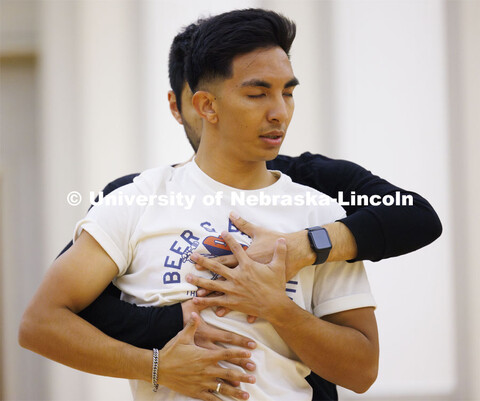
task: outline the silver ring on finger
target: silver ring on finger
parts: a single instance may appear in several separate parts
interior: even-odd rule
[[[220,393],[221,388],[222,384],[221,382],[218,382],[215,392],[218,393]]]

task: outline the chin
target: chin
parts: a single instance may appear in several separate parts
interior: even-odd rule
[[[277,152],[270,152],[262,157],[258,158],[258,161],[261,161],[266,162],[274,160],[278,155],[279,153],[279,151],[275,151]]]
[[[268,157],[264,160],[266,161],[270,161],[275,159],[278,155],[280,151],[280,147],[279,147],[275,149],[269,152],[268,153]]]

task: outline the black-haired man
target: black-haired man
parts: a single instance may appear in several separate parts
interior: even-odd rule
[[[336,223],[326,226],[334,245],[328,260],[363,259],[378,260],[410,252],[428,244],[440,235],[441,226],[437,216],[427,201],[417,194],[400,189],[377,177],[356,164],[342,160],[334,160],[323,156],[306,153],[296,158],[280,156],[266,164],[270,169],[283,171],[295,181],[315,188],[333,197],[337,196],[339,192],[349,193],[354,192],[361,195],[385,195],[397,192],[414,197],[413,206],[399,207],[346,206],[347,217]],[[93,304],[81,313],[83,317],[111,336],[144,348],[161,347],[175,334],[182,329],[190,302],[159,308],[136,308],[132,305],[119,300],[118,290],[111,285]],[[183,124],[189,141],[196,152],[200,142],[201,120],[195,112],[191,104],[192,93],[185,81],[185,58],[190,48],[191,38],[199,26],[192,23],[176,36],[172,44],[169,59],[169,76],[172,89],[169,93],[169,103],[173,115],[179,123]],[[238,218],[235,223],[255,239],[248,251],[252,256],[266,261],[271,255],[271,249],[265,246],[266,241],[276,239],[269,231]],[[295,270],[307,264],[313,254],[304,231],[304,237],[293,232],[287,235],[288,256],[298,252],[293,259],[299,262],[297,267],[290,266]],[[312,373],[308,378],[313,388],[315,400],[337,399],[335,386]],[[225,338],[225,333],[204,325],[197,341],[205,346],[214,347],[214,342]],[[120,178],[109,184],[103,191],[104,195],[132,181],[136,174]],[[233,263],[232,256],[218,258],[223,262]]]
[[[270,130],[267,134],[267,136],[263,135],[265,141],[269,142],[273,142],[277,141],[278,143],[280,135],[273,135]],[[181,100],[177,93],[176,97],[170,95],[171,103],[174,113],[176,104],[175,99]],[[178,114],[179,120],[181,117],[184,124],[189,120],[186,116],[185,107],[182,115]],[[192,135],[189,135],[189,138],[194,138],[198,138],[198,130],[193,128],[191,131]],[[182,91],[188,100],[189,95],[187,90]],[[318,159],[315,161],[325,162],[328,160],[323,158],[319,160]],[[280,160],[280,163],[288,163],[288,160]],[[285,85],[288,83],[293,84],[293,80],[284,84]],[[286,87],[291,88],[291,85],[287,85]],[[188,128],[186,125],[187,134],[188,136]],[[303,158],[308,159],[308,155]],[[172,85],[172,88],[174,88],[174,85]],[[289,95],[286,92],[285,95]],[[305,163],[303,166],[306,167]],[[252,96],[257,96],[256,94]],[[196,137],[193,134],[197,135]],[[191,144],[194,145],[194,142]],[[355,255],[351,256],[354,257]],[[177,105],[180,106],[180,104]],[[338,223],[341,224],[343,223]]]

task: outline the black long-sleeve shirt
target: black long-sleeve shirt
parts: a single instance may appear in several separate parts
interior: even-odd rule
[[[358,165],[348,161],[331,159],[321,155],[314,155],[307,152],[297,157],[279,156],[267,164],[268,169],[279,170],[291,177],[294,182],[309,186],[335,199],[342,191],[346,200],[353,191],[357,195],[378,196],[392,195],[398,192],[402,195],[411,195],[413,199],[413,206],[362,206],[344,205],[348,217],[341,220],[351,231],[357,243],[358,252],[356,260],[370,260],[375,261],[411,252],[429,244],[439,237],[442,231],[440,220],[431,205],[420,195],[397,187]],[[120,300],[120,291],[111,284],[93,303],[81,312],[80,316],[110,336],[138,347],[150,349],[161,348],[183,328],[183,318],[181,304],[162,307],[139,307]],[[312,373],[307,378],[313,389],[313,400],[334,400],[338,399],[335,385]],[[137,173],[116,179],[103,189],[104,196],[122,186],[132,182]],[[72,245],[71,241],[62,253]]]

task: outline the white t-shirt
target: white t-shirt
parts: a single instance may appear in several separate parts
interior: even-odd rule
[[[289,177],[278,172],[279,179],[269,187],[257,190],[238,190],[215,181],[206,175],[193,160],[180,168],[162,167],[148,170],[136,177],[133,183],[120,188],[105,197],[103,204],[96,205],[76,227],[74,237],[78,237],[82,229],[90,233],[116,263],[119,270],[114,284],[122,291],[122,299],[143,306],[163,306],[188,300],[195,296],[197,287],[186,282],[185,275],[192,273],[214,279],[213,273],[196,271],[189,257],[195,251],[207,256],[219,256],[229,252],[219,234],[227,230],[246,248],[251,242],[250,238],[237,230],[229,220],[229,213],[233,210],[248,221],[266,228],[286,233],[332,222],[345,216],[344,210],[327,196],[307,187],[292,182]],[[256,364],[256,384],[241,384],[242,389],[250,393],[250,400],[311,401],[313,391],[304,378],[311,372],[298,358],[267,321],[258,318],[255,324],[246,323],[246,315],[234,311],[219,319],[210,308],[200,314],[207,323],[255,339],[258,347],[252,351],[252,359]],[[347,310],[375,305],[362,262],[351,264],[341,262],[305,267],[286,286],[287,295],[298,305],[318,317]],[[140,381],[132,383],[135,400],[191,400],[162,386],[154,394],[149,383]],[[235,365],[224,364],[236,369],[241,369]],[[222,399],[232,399],[219,394]]]

